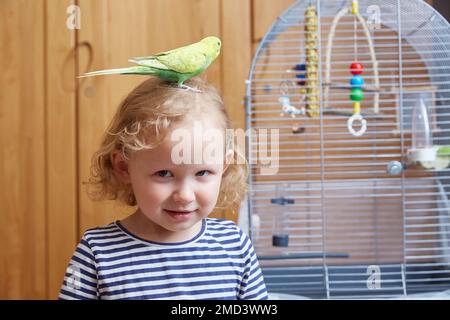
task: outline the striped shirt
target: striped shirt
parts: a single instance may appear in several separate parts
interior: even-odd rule
[[[249,238],[234,222],[221,219],[207,218],[202,221],[201,231],[189,241],[174,243],[161,243],[145,240],[134,235],[124,228],[118,221],[105,226],[87,230],[78,245],[66,271],[60,294],[59,299],[225,299],[268,299],[267,291],[254,249]]]

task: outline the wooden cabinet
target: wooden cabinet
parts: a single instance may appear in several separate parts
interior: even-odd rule
[[[37,298],[46,296],[46,236],[47,232],[46,217],[46,177],[47,171],[46,160],[48,156],[45,151],[46,146],[45,105],[46,100],[45,91],[45,55],[44,0],[28,1],[5,0],[0,2],[0,64],[1,68],[0,81],[0,188],[1,215],[0,232],[1,247],[0,252],[0,298]]]

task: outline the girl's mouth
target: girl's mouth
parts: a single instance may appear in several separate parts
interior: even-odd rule
[[[163,208],[164,212],[168,213],[171,218],[177,221],[183,221],[187,220],[194,214],[196,210],[192,211],[176,211],[164,209]]]

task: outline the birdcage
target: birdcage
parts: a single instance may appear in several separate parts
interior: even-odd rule
[[[450,176],[449,172],[450,116],[450,30],[448,22],[428,4],[419,0],[303,0],[295,3],[277,18],[262,40],[253,60],[247,83],[246,110],[247,138],[247,154],[250,168],[248,203],[249,231],[262,267],[269,291],[311,298],[347,298],[400,297],[450,290]]]

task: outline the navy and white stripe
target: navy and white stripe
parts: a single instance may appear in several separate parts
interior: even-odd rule
[[[131,234],[118,222],[86,231],[75,252],[67,269],[59,297],[61,299],[230,299],[268,299],[267,291],[254,249],[248,237],[234,222],[221,219],[207,218],[202,221],[202,229],[195,237],[186,242],[167,244],[148,241]]]

